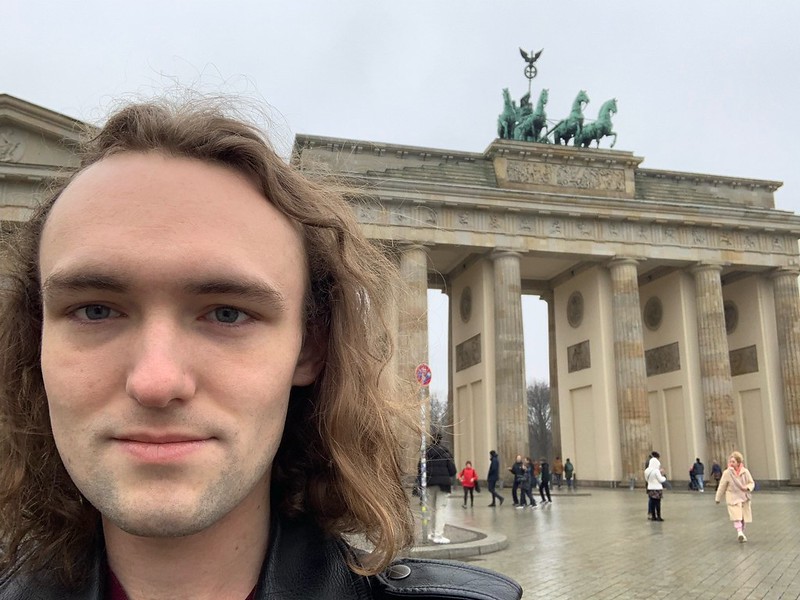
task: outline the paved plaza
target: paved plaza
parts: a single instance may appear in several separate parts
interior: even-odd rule
[[[516,510],[511,503],[510,490],[506,489],[504,506],[489,509],[487,492],[476,496],[475,508],[462,509],[460,493],[453,493],[449,502],[445,535],[465,543],[452,545],[452,549],[496,542],[497,538],[507,538],[506,549],[460,559],[508,574],[522,584],[525,598],[571,599],[680,598],[719,599],[800,599],[800,490],[755,492],[753,499],[754,522],[745,528],[749,541],[740,545],[723,504],[714,504],[714,492],[665,491],[662,508],[664,522],[649,522],[646,518],[647,499],[644,490],[581,489],[576,495],[554,494],[552,504],[534,509]],[[477,530],[491,535],[481,540],[469,530]]]

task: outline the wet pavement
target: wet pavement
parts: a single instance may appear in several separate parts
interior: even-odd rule
[[[446,534],[454,543],[448,546],[422,545],[412,553],[424,556],[448,556],[513,576],[525,588],[524,598],[572,599],[681,598],[718,599],[800,599],[800,489],[755,492],[753,499],[754,522],[746,527],[748,543],[739,543],[724,504],[715,505],[713,489],[702,493],[683,491],[665,492],[662,508],[663,522],[649,522],[646,516],[647,498],[643,490],[586,488],[574,494],[554,493],[552,504],[517,511],[511,504],[510,489],[503,507],[488,508],[488,494],[477,495],[475,508],[462,509],[460,494],[454,493],[448,505]]]

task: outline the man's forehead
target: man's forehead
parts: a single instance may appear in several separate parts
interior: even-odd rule
[[[43,277],[70,264],[122,269],[148,261],[147,268],[157,277],[159,268],[170,276],[179,276],[184,270],[197,271],[200,267],[221,272],[234,263],[241,269],[261,270],[267,279],[288,280],[291,272],[307,273],[303,239],[297,225],[276,208],[249,179],[228,168],[198,160],[169,157],[158,154],[127,153],[106,158],[86,169],[68,185],[54,204],[45,224],[40,241],[40,267]]]

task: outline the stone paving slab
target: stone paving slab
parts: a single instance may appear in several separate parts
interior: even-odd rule
[[[755,599],[800,599],[800,490],[755,492],[753,500],[754,522],[747,527],[748,543],[739,544],[723,503],[716,506],[712,489],[703,494],[685,491],[665,492],[662,524],[646,520],[647,499],[643,490],[608,490],[583,488],[580,495],[554,494],[553,503],[535,510],[516,510],[508,501],[501,507],[478,506],[464,510],[456,493],[451,497],[447,512],[448,532],[460,529],[505,537],[506,548],[471,556],[447,555],[508,574],[518,580],[525,590],[524,598],[573,599],[681,598],[754,600]],[[486,538],[458,543],[462,546],[480,543]]]

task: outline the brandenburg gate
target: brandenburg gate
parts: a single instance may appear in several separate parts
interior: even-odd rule
[[[666,470],[680,480],[697,457],[725,465],[730,450],[741,449],[757,478],[777,484],[800,480],[800,294],[798,290],[800,217],[775,208],[773,195],[780,182],[640,168],[643,159],[629,152],[497,139],[480,154],[300,134],[296,139],[294,161],[304,170],[325,169],[352,182],[359,191],[352,207],[370,238],[394,251],[412,296],[401,322],[401,372],[409,374],[427,358],[426,290],[441,287],[450,297],[450,384],[456,460],[474,460],[481,470],[490,449],[499,450],[505,466],[528,447],[521,294],[537,294],[548,302],[549,332],[550,380],[556,454],[571,458],[583,482],[614,484],[642,478],[643,465],[651,449],[659,449]]]
[[[441,288],[449,295],[450,401],[457,463],[470,459],[482,473],[491,448],[500,451],[503,473],[515,455],[528,449],[521,294],[537,294],[548,302],[549,337],[538,342],[549,346],[551,399],[556,453],[571,459],[582,482],[614,485],[642,478],[643,463],[650,450],[657,449],[669,474],[678,480],[696,458],[724,465],[730,450],[741,449],[757,481],[774,485],[800,482],[800,292],[798,288],[800,217],[774,207],[779,182],[641,168],[642,159],[631,152],[497,138],[483,152],[474,153],[298,134],[292,162],[312,174],[319,167],[353,184],[352,209],[369,237],[395,256],[410,291],[399,311],[399,371],[411,379],[416,365],[427,360],[426,289]],[[43,181],[76,162],[71,149],[79,122],[7,95],[0,95],[0,226],[27,218]]]

